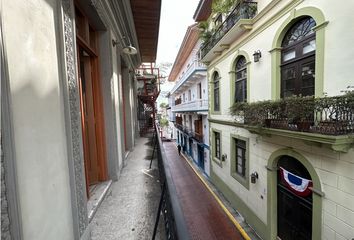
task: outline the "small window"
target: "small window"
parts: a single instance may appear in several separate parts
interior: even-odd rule
[[[248,139],[243,137],[231,134],[231,144],[230,142],[231,152],[230,173],[233,178],[247,189],[249,189],[249,150]]]
[[[246,174],[246,141],[245,141],[238,139],[234,139],[235,148],[236,150],[235,163],[235,167],[234,171],[238,174],[245,178]]]
[[[214,157],[220,160],[220,134],[219,132],[214,132],[214,144],[215,148]]]
[[[188,101],[191,101],[191,90],[188,90]]]
[[[219,84],[220,78],[218,73],[216,72],[214,75],[213,81],[214,87],[214,111],[218,111],[220,110],[219,93]]]
[[[242,56],[237,60],[236,64],[236,68],[235,87],[235,102],[245,102],[247,99],[247,71],[246,58],[243,56]]]

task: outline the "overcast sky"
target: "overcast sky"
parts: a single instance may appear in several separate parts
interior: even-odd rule
[[[158,64],[162,62],[169,62],[173,63],[177,54],[182,41],[188,26],[194,24],[193,15],[198,4],[199,0],[162,0],[162,4],[160,20],[160,24],[158,45],[157,58],[156,63]]]
[[[194,23],[193,16],[194,13],[198,4],[199,0],[162,0],[162,4],[160,20],[160,25],[159,34],[157,55],[156,64],[165,62],[169,62],[173,64],[179,49],[188,26],[192,25]],[[173,87],[175,83],[167,82],[161,85],[161,94],[157,100],[158,106],[163,102],[168,103],[168,100],[164,96],[166,92],[170,91]]]

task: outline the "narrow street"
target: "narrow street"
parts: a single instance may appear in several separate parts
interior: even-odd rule
[[[158,177],[158,170],[156,160],[153,161],[152,168],[149,170],[150,161],[152,153],[152,143],[149,138],[142,137],[137,139],[136,146],[126,160],[126,166],[123,167],[119,181],[113,182],[111,188],[106,197],[103,201],[91,223],[92,225],[92,240],[140,239],[151,239],[152,234],[154,227],[161,192]],[[163,222],[160,217],[160,222],[156,238],[156,240],[161,240],[165,239],[165,234],[163,230]]]

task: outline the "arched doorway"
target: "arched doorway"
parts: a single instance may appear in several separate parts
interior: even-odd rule
[[[312,210],[313,206],[312,191],[308,188],[312,187],[312,180],[310,175],[305,166],[295,158],[290,156],[285,155],[280,157],[278,161],[277,180],[277,227],[278,231],[277,235],[280,240],[308,240],[312,239]]]

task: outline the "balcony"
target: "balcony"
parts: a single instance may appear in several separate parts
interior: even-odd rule
[[[206,77],[206,69],[207,69],[205,65],[196,60],[194,60],[191,65],[190,65],[182,76],[183,77],[179,80],[171,91],[172,94],[176,95],[184,91],[194,83],[197,81],[202,79]]]
[[[252,132],[259,134],[273,134],[302,139],[308,141],[331,145],[332,150],[346,152],[354,142],[354,93],[350,93],[342,96],[318,98],[308,97],[292,97],[275,101],[264,101],[252,103],[239,103],[234,105],[231,109],[232,114],[236,117],[238,123],[242,124]]]
[[[192,132],[192,137],[198,141],[198,142],[203,143],[203,134],[196,132]]]
[[[246,2],[240,2],[232,11],[228,16],[224,22],[218,27],[208,41],[203,44],[201,48],[201,57],[204,62],[210,62],[215,56],[220,55],[223,50],[229,47],[230,43],[231,43],[245,31],[252,29],[252,21],[249,21],[257,14],[257,2]]]
[[[179,104],[171,107],[172,112],[191,112],[204,111],[208,111],[208,100],[203,99],[199,99],[197,100],[191,101]]]

